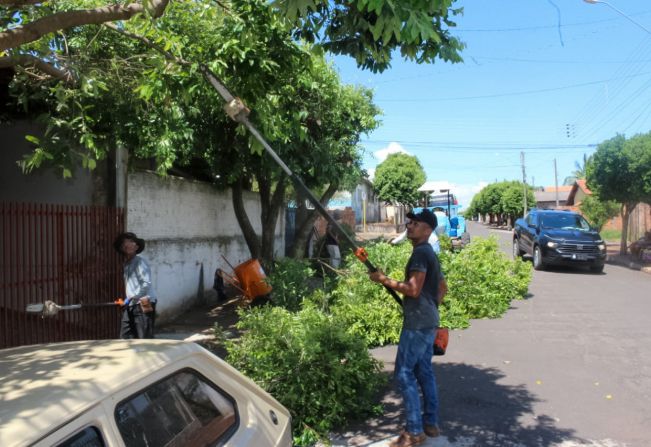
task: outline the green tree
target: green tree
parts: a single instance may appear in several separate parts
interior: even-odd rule
[[[273,3],[295,24],[294,36],[313,42],[317,40],[328,52],[353,56],[360,67],[377,72],[389,68],[392,56],[399,50],[404,58],[421,63],[433,63],[437,58],[451,62],[461,62],[459,53],[465,46],[448,31],[455,26],[454,17],[463,13],[462,8],[454,8],[455,0],[440,0],[433,2],[425,2],[418,0],[373,0],[277,0]]]
[[[467,215],[471,216],[477,214],[487,214],[491,215],[491,220],[496,218],[500,221],[510,218],[512,223],[518,217],[524,215],[524,204],[523,197],[525,188],[522,182],[516,181],[505,181],[489,184],[473,197]],[[532,207],[535,203],[535,197],[531,188],[527,186],[527,201],[528,207]]]
[[[272,259],[276,223],[284,202],[288,179],[243,128],[225,116],[219,96],[203,79],[197,64],[184,62],[188,60],[203,60],[236,91],[253,111],[251,118],[267,137],[281,157],[310,186],[328,185],[325,191],[335,190],[341,180],[360,171],[359,136],[376,127],[378,110],[372,103],[370,90],[341,85],[337,74],[320,55],[294,42],[285,30],[285,25],[262,0],[241,0],[231,2],[231,14],[224,14],[208,2],[172,3],[153,28],[149,20],[134,18],[121,29],[97,32],[81,27],[69,40],[68,50],[80,58],[80,88],[56,82],[42,97],[40,107],[48,111],[46,136],[24,165],[29,170],[46,161],[60,167],[67,176],[76,163],[91,167],[117,146],[128,147],[135,158],[155,158],[159,173],[180,166],[223,187],[232,187],[234,209],[252,256],[268,261]],[[248,189],[260,193],[262,233],[257,235],[244,207],[244,197]],[[31,82],[16,83],[17,103],[34,105],[39,94]],[[156,42],[166,42],[167,49],[158,47]]]
[[[588,185],[601,201],[613,200],[621,204],[620,213],[622,220],[622,236],[620,244],[620,254],[627,254],[628,223],[630,215],[637,204],[642,201],[649,202],[651,197],[651,134],[636,135],[627,141],[623,135],[618,135],[600,144],[593,156],[592,162],[588,164],[587,175]]]
[[[442,0],[435,2],[423,2],[416,0],[391,1],[385,0],[370,2],[363,0],[349,1],[277,0],[267,5],[283,18],[284,29],[298,38],[311,42],[318,41],[327,51],[354,57],[359,66],[377,71],[388,69],[393,52],[398,49],[403,57],[421,63],[430,63],[439,58],[445,61],[461,62],[460,52],[465,45],[451,35],[450,30],[456,26],[453,18],[463,10],[453,8],[454,0]],[[126,21],[145,17],[153,27],[169,8],[170,0],[126,0],[111,2],[99,0],[62,0],[54,2],[44,2],[33,0],[3,0],[0,4],[0,67],[13,67],[20,71],[26,70],[34,75],[37,80],[52,77],[72,83],[77,79],[77,60],[68,55],[68,44],[72,34],[85,27],[97,32],[98,24],[122,28]],[[227,1],[217,1],[205,5],[214,10],[224,10],[229,14],[241,13]],[[161,39],[158,44],[166,48],[170,42]],[[181,2],[192,8],[192,2]]]
[[[611,200],[605,201],[600,200],[597,196],[592,195],[584,198],[579,207],[581,212],[587,220],[591,223],[600,231],[608,220],[618,215],[620,211],[620,205],[616,202]]]
[[[510,182],[505,182],[501,192],[500,205],[501,213],[502,213],[510,218],[511,224],[513,224],[516,219],[524,215],[524,200],[525,188],[523,183],[518,181],[512,181]],[[531,188],[527,186],[526,189],[528,207],[532,207],[535,206],[535,196]]]
[[[395,153],[389,155],[383,162],[379,164],[376,170],[373,183],[379,199],[387,202],[413,206],[417,203],[419,196],[418,188],[426,181],[426,175],[417,157],[402,153]]]

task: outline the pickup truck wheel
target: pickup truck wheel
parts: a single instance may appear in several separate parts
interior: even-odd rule
[[[514,238],[513,243],[513,259],[518,259],[516,258],[520,257],[525,253],[520,249],[519,245],[519,242],[517,238]]]
[[[545,266],[542,259],[542,253],[540,249],[540,247],[536,246],[535,248],[534,246],[533,259],[533,265],[534,269],[540,271],[540,270],[544,270]]]

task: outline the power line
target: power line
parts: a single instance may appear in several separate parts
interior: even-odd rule
[[[412,150],[427,150],[435,152],[446,151],[465,151],[472,152],[501,151],[520,151],[524,150],[528,152],[549,152],[553,150],[574,151],[585,151],[595,148],[598,144],[576,144],[572,145],[562,144],[513,143],[475,143],[453,142],[419,141],[393,140],[378,140],[371,139],[362,141],[362,144],[387,144],[396,143],[408,147]]]
[[[648,70],[647,72],[639,73],[622,77],[595,81],[550,88],[525,91],[472,96],[451,97],[433,98],[405,99],[375,99],[376,102],[427,102],[450,101],[496,98],[497,97],[516,96],[549,92],[600,84],[617,80],[635,78],[651,74]]]
[[[598,24],[620,21],[623,19],[619,17],[609,19],[605,19],[594,21],[569,23],[565,24],[530,26],[532,27],[502,28],[480,29],[474,29],[452,28],[451,31],[458,32],[485,32],[489,33],[496,32],[516,32],[538,30],[546,30],[561,27],[565,28],[569,27],[593,25]],[[651,11],[644,11],[632,14],[627,14],[630,16],[639,16],[651,13]]]

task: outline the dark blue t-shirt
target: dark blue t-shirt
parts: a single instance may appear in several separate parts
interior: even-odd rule
[[[403,328],[411,330],[423,330],[436,328],[439,324],[439,315],[436,303],[436,299],[438,294],[439,282],[443,277],[441,270],[439,261],[430,244],[426,241],[415,247],[405,269],[405,277],[407,281],[410,277],[412,272],[425,272],[426,275],[422,290],[418,298],[404,296],[403,305],[404,316],[403,320]]]

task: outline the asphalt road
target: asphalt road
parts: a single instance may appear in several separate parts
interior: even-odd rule
[[[450,446],[542,446],[651,447],[651,275],[617,266],[607,265],[602,275],[580,270],[557,269],[535,273],[526,300],[513,302],[511,309],[498,320],[473,320],[470,329],[453,331],[447,355],[433,359],[440,389],[442,437],[428,440],[425,446]],[[385,395],[386,415],[338,438],[348,444],[380,446],[401,427],[400,400],[394,390]],[[511,233],[487,228],[477,223],[468,223],[472,237],[495,235],[506,253],[511,257]],[[384,360],[387,371],[392,371],[396,347],[384,347],[373,352]]]

